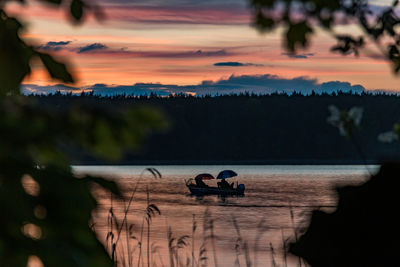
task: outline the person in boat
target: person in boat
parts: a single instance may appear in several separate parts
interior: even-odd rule
[[[207,187],[209,186],[205,183],[204,182],[200,176],[200,178],[198,177],[195,178],[196,186],[201,187]]]
[[[233,184],[234,183],[230,184],[225,180],[227,179],[222,179],[221,182],[218,182],[218,187],[224,189],[233,188]]]

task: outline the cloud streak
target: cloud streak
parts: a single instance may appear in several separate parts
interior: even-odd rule
[[[52,51],[54,52],[63,50],[78,54],[96,54],[100,56],[105,56],[110,55],[114,56],[148,58],[195,58],[218,57],[231,56],[235,54],[224,49],[210,50],[203,50],[201,49],[189,51],[172,49],[140,51],[130,50],[127,48],[114,48],[102,43],[93,43],[82,46],[70,45],[73,41],[64,41],[56,42],[52,41],[43,45],[37,46],[37,49],[47,51]],[[237,63],[243,66],[263,66],[257,64],[247,63]],[[227,67],[230,63],[235,64],[232,62],[222,62],[215,65],[216,66],[223,66],[224,63]]]
[[[71,42],[72,41],[61,41],[57,42],[53,41],[50,41],[43,45],[36,47],[38,50],[49,51],[58,51],[66,49],[67,47]]]
[[[107,48],[109,47],[105,45],[100,43],[93,43],[80,48],[79,49],[77,52],[79,54],[84,53],[88,53],[96,51],[101,51],[109,49]]]
[[[219,95],[244,93],[246,92],[258,94],[270,94],[275,92],[286,93],[290,94],[296,92],[304,94],[318,93],[347,92],[362,93],[366,89],[361,85],[353,85],[348,82],[334,81],[319,83],[316,79],[312,79],[307,77],[299,77],[291,79],[284,78],[274,75],[267,74],[263,75],[243,75],[237,76],[233,75],[226,79],[222,79],[217,81],[204,81],[200,84],[183,86],[171,84],[147,83],[138,83],[131,85],[115,85],[97,84],[80,88],[76,87],[68,87],[63,85],[45,86],[40,86],[32,84],[26,84],[21,87],[25,94],[31,94],[35,93],[39,94],[54,93],[58,91],[65,93],[79,93],[83,91],[92,91],[96,94],[101,95],[115,95],[119,94],[136,95],[148,95],[152,93],[163,96],[183,93],[201,96],[208,95]]]
[[[123,7],[116,5],[107,7],[107,18],[115,21],[141,23],[160,24],[188,24],[233,25],[248,25],[251,21],[251,13],[248,8],[240,5],[226,5],[184,5],[168,6],[164,5],[154,6],[127,6]]]
[[[184,51],[163,50],[149,51],[138,51],[128,50],[124,48],[114,49],[102,44],[93,44],[80,48],[77,52],[78,54],[89,53],[94,54],[92,53],[107,55],[130,57],[151,58],[183,58],[220,57],[233,55],[233,53],[228,52],[224,49],[214,50],[206,50]]]
[[[146,1],[106,1],[106,3],[99,3],[108,21],[132,23],[165,24],[193,24],[216,25],[247,25],[251,23],[251,13],[249,9],[243,1],[229,1],[225,2],[217,1],[171,1],[170,0],[161,2],[155,1],[150,2]],[[44,9],[39,5],[33,5],[28,9],[15,5],[8,9],[13,14],[17,14],[21,16],[25,16],[43,19],[61,19],[64,13],[56,9]]]
[[[312,53],[305,53],[301,54],[287,53],[281,53],[281,55],[286,56],[290,58],[299,59],[306,59],[310,57],[312,57],[316,54]]]

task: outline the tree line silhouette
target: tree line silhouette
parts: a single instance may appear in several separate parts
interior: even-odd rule
[[[363,107],[364,113],[360,130],[355,133],[355,137],[365,156],[368,163],[377,163],[386,158],[395,159],[400,158],[400,146],[396,143],[386,144],[378,141],[377,136],[381,133],[392,129],[394,123],[400,121],[400,98],[397,94],[367,93],[358,94],[339,92],[304,95],[300,93],[291,94],[277,93],[266,95],[260,95],[245,93],[234,95],[209,96],[197,97],[183,94],[161,97],[154,94],[145,96],[120,95],[110,96],[99,96],[92,93],[83,93],[79,95],[57,93],[49,95],[28,96],[35,99],[42,108],[57,109],[67,108],[77,102],[82,105],[97,106],[110,110],[122,110],[131,106],[149,105],[161,110],[170,119],[170,127],[168,131],[151,135],[146,145],[136,152],[127,153],[120,163],[125,164],[362,164],[359,154],[351,142],[339,135],[336,129],[327,123],[328,105],[335,105],[340,109],[348,109],[354,106]],[[77,148],[66,148],[72,153],[75,163],[84,164],[106,163]]]

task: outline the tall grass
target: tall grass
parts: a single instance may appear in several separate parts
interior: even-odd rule
[[[207,210],[204,218],[203,225],[203,233],[198,233],[196,217],[193,215],[191,235],[183,235],[177,236],[174,232],[173,228],[167,224],[166,237],[168,246],[167,250],[169,257],[169,267],[196,267],[219,266],[219,260],[223,258],[223,253],[218,253],[218,247],[216,242],[219,238],[215,234],[215,224],[213,219]],[[125,266],[133,266],[133,262],[136,261],[136,267],[166,266],[159,251],[164,249],[151,240],[151,219],[155,216],[161,214],[156,205],[151,203],[148,196],[147,203],[148,203],[146,212],[143,218],[138,238],[132,235],[132,230],[129,231],[130,245],[127,251],[128,246],[116,246],[114,242],[110,255],[112,256],[116,267]],[[283,227],[281,230],[282,242],[282,257],[279,264],[277,257],[278,253],[272,242],[262,237],[270,228],[266,225],[264,219],[259,223],[254,243],[251,250],[249,244],[249,240],[242,236],[240,227],[235,217],[232,216],[232,223],[237,235],[236,242],[231,248],[235,253],[236,257],[232,259],[232,266],[244,266],[249,267],[256,266],[260,263],[259,259],[260,243],[268,244],[268,248],[265,252],[270,254],[270,267],[288,267],[288,243],[291,237],[286,237]],[[109,226],[110,232],[107,233],[107,237],[111,242],[114,238],[113,230],[118,229],[118,224],[116,219],[112,219],[114,225]],[[212,260],[210,265],[208,254],[208,247],[211,248]],[[299,257],[297,267],[306,266]],[[202,236],[202,240],[198,238],[198,234]],[[133,240],[138,240],[134,244]],[[261,266],[266,266],[264,262]],[[114,218],[113,214],[109,217]]]
[[[132,191],[128,200],[121,199],[122,203],[116,204],[117,200],[110,196],[110,206],[107,217],[107,226],[105,247],[109,252],[115,267],[146,267],[166,266],[160,253],[163,247],[152,241],[151,228],[152,219],[156,216],[161,216],[161,211],[156,204],[151,202],[149,187],[146,185],[146,204],[140,228],[136,229],[134,225],[129,223],[128,217],[134,203],[135,195],[144,172],[143,171]],[[203,216],[203,226],[202,233],[198,231],[198,221],[193,213],[191,234],[177,236],[166,220],[166,236],[168,248],[163,251],[168,251],[169,267],[196,267],[219,266],[219,260],[223,258],[223,253],[219,253],[217,243],[218,237],[215,232],[215,221],[208,209],[206,209]],[[261,220],[257,226],[256,233],[251,251],[247,238],[243,236],[237,219],[232,215],[232,225],[236,233],[236,242],[231,246],[236,255],[232,260],[232,266],[258,267],[259,262],[260,244],[267,248],[264,253],[269,253],[271,267],[288,267],[288,243],[290,239],[297,241],[297,233],[292,205],[288,205],[289,218],[293,232],[289,237],[285,236],[284,228],[281,228],[282,256],[278,264],[276,249],[271,241],[263,237],[271,228],[266,223],[265,219]],[[117,218],[114,209],[114,205],[122,205],[124,209],[121,219]],[[156,169],[145,169],[156,178],[161,178],[161,174]],[[303,260],[298,257],[297,267],[307,267]],[[210,265],[208,254],[208,247],[212,250],[212,261]],[[266,265],[265,261],[262,265]]]
[[[133,254],[137,248],[139,251],[138,262],[137,266],[140,266],[142,259],[142,246],[144,226],[144,222],[147,221],[147,259],[148,267],[150,266],[150,230],[151,218],[157,214],[161,214],[161,213],[157,206],[149,202],[149,193],[147,189],[147,206],[140,232],[140,238],[137,238],[134,234],[133,230],[134,226],[133,224],[128,225],[128,215],[131,210],[131,208],[136,193],[144,174],[148,171],[154,178],[161,179],[162,177],[161,173],[156,168],[147,168],[142,171],[132,191],[128,201],[124,198],[121,199],[124,210],[122,220],[119,220],[114,213],[114,200],[112,194],[110,197],[110,206],[107,217],[106,249],[108,250],[115,265],[116,266],[124,266],[133,267]],[[120,242],[123,237],[123,231],[124,233],[125,241],[123,245]],[[134,240],[137,244],[131,244]]]

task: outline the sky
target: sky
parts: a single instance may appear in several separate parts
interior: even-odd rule
[[[301,51],[295,56],[289,54],[283,49],[282,38],[283,31],[279,29],[267,34],[260,34],[252,25],[251,13],[246,0],[113,0],[98,0],[94,3],[102,8],[106,18],[99,23],[90,14],[82,25],[74,25],[69,23],[65,10],[46,7],[39,2],[28,1],[29,5],[22,7],[17,3],[7,6],[9,12],[23,17],[27,27],[23,38],[42,51],[50,53],[59,59],[68,62],[71,70],[77,78],[77,83],[72,85],[62,85],[50,79],[38,62],[33,62],[33,72],[24,82],[22,88],[25,93],[44,93],[58,90],[79,92],[92,90],[103,94],[124,93],[134,93],[139,94],[153,92],[163,95],[171,93],[209,94],[232,93],[242,91],[261,93],[268,93],[274,91],[304,91],[319,90],[330,91],[340,89],[345,90],[379,90],[400,91],[398,84],[399,78],[392,73],[390,65],[384,60],[371,56],[375,48],[369,45],[359,58],[352,56],[343,56],[330,52],[330,48],[336,43],[329,33],[319,30],[313,35],[311,45],[305,50]],[[338,31],[356,33],[360,30],[354,25],[339,26]],[[375,5],[384,5],[392,1],[370,1]]]

